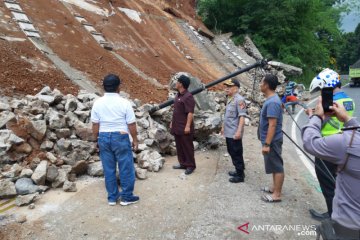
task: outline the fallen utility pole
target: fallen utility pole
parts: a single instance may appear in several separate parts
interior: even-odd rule
[[[206,89],[216,85],[228,79],[236,76],[240,74],[248,71],[254,68],[259,67],[263,67],[267,64],[267,60],[260,60],[255,63],[244,68],[238,70],[230,74],[216,80],[200,87],[190,92],[193,96],[201,92]],[[151,108],[149,112],[151,114],[161,109],[171,105],[174,103],[174,99],[169,100]]]

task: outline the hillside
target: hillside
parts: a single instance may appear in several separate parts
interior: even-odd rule
[[[186,33],[180,23],[186,22],[195,27],[205,27],[195,18],[194,1],[171,1],[159,0],[155,1],[145,0],[132,1],[118,0],[107,1],[79,0],[24,0],[18,3],[9,0],[0,3],[0,47],[2,59],[0,63],[0,74],[1,94],[6,95],[12,95],[35,94],[45,85],[58,89],[64,93],[77,93],[79,89],[77,82],[79,77],[74,77],[74,71],[100,92],[101,88],[101,80],[107,73],[117,73],[123,81],[123,90],[129,93],[132,98],[138,98],[144,101],[160,102],[167,98],[167,85],[171,76],[178,72],[188,72],[201,79],[205,83],[222,75],[217,62],[211,61],[194,43]],[[40,38],[29,37],[21,30],[21,26],[32,24],[35,29],[32,33],[38,34]],[[19,16],[24,19],[27,15],[28,21],[18,20]],[[41,47],[36,48],[34,44]]]

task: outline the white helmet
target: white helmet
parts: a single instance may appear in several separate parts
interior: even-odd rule
[[[317,75],[312,81],[310,85],[310,93],[312,93],[327,87],[334,88],[340,81],[340,77],[338,73],[328,68],[326,68]]]

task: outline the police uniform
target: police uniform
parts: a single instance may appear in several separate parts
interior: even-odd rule
[[[334,232],[338,235],[336,239],[360,239],[360,149],[360,130],[345,131],[341,134],[334,134],[323,138],[321,130],[321,119],[315,115],[310,118],[309,124],[302,129],[302,136],[305,150],[317,157],[325,160],[338,166],[337,170],[338,172],[336,181],[335,196],[333,202],[333,212],[331,217],[334,222]],[[345,124],[344,127],[359,126],[360,124],[356,119],[353,118]]]
[[[234,135],[235,135],[239,125],[240,117],[245,117],[246,115],[245,98],[240,95],[237,92],[234,96],[229,98],[226,107],[224,118],[224,135],[226,139],[227,149],[231,157],[237,173],[240,177],[244,177],[244,168],[245,170],[243,155],[243,151],[242,138],[238,139],[234,139]]]
[[[322,136],[327,136],[335,134],[340,133],[342,128],[343,128],[344,123],[340,122],[336,117],[332,117],[327,119],[326,119],[322,127],[321,132]],[[333,97],[333,101],[337,102],[338,104],[342,104],[345,108],[349,115],[349,116],[353,116],[353,114],[355,109],[355,105],[352,99],[349,97],[343,92],[336,92]]]
[[[331,216],[332,210],[333,200],[335,192],[335,184],[333,178],[335,179],[337,174],[336,175],[337,169],[337,165],[331,162],[323,161],[319,158],[315,156],[315,165],[316,165],[315,169],[318,180],[324,197],[327,205],[329,216]],[[340,133],[342,128],[344,124],[335,117],[325,119],[321,129],[321,134],[323,137],[332,135]],[[355,105],[352,99],[347,96],[344,92],[338,92],[333,95],[333,100],[339,104],[343,104],[349,115],[352,116],[355,108]],[[333,177],[329,176],[328,169]]]

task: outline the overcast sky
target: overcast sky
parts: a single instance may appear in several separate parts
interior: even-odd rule
[[[360,13],[356,14],[353,12],[346,15],[344,16],[342,20],[341,29],[345,32],[353,32],[358,24],[360,23]]]
[[[351,7],[353,10],[348,13],[350,14],[344,15],[343,15],[340,28],[341,28],[342,31],[347,32],[353,32],[356,30],[355,29],[360,22],[360,8],[359,0],[342,0],[342,2],[346,4],[350,3],[352,5]]]

